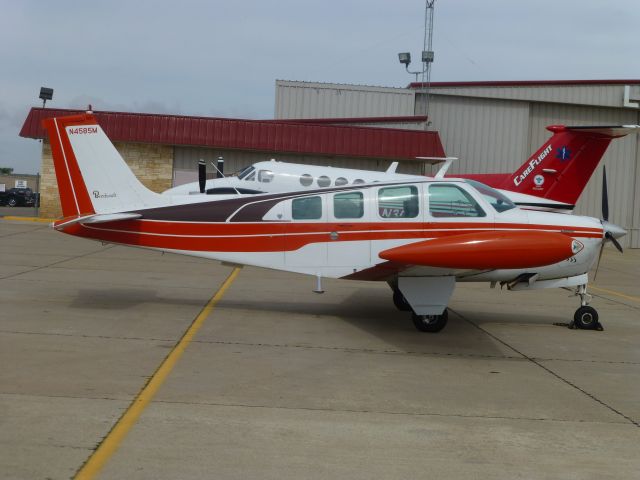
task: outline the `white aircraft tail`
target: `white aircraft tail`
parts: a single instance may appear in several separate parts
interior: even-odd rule
[[[47,119],[42,122],[49,135],[63,213],[64,217],[76,217],[97,214],[108,214],[166,205],[170,200],[147,189],[135,176],[104,132],[91,113],[79,115]]]

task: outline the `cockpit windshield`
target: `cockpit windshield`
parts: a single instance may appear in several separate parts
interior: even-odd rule
[[[243,179],[248,175],[256,169],[251,165],[248,166],[243,168],[238,174],[238,178],[242,180]]]
[[[466,180],[466,182],[475,188],[495,210],[500,213],[517,207],[510,199],[496,190],[480,182],[473,180]]]

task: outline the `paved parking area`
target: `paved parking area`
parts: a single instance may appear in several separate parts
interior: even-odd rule
[[[579,302],[565,291],[511,292],[489,289],[487,285],[459,285],[452,301],[449,325],[438,335],[416,333],[407,315],[394,310],[387,285],[341,281],[326,282],[324,296],[311,293],[315,279],[245,267],[227,290],[158,391],[113,454],[109,455],[98,478],[278,478],[549,478],[598,479],[638,478],[640,463],[640,250],[627,250],[623,256],[608,248],[593,293],[605,330],[601,332],[568,330],[553,323],[568,322]],[[91,242],[58,234],[42,224],[0,221],[0,478],[72,478],[102,441],[232,270],[213,262]]]

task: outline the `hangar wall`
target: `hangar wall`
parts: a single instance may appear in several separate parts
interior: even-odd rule
[[[313,82],[301,82],[277,80],[276,84],[275,119],[326,118],[381,117],[414,115],[415,91],[403,88],[369,87],[364,87],[342,84],[332,84]]]
[[[544,127],[555,124],[580,125],[607,125],[640,124],[640,110],[633,104],[640,99],[640,81],[576,81],[572,82],[514,82],[432,83],[429,98],[429,129],[438,131],[447,155],[459,157],[459,162],[450,170],[454,173],[490,173],[513,172],[552,135]],[[353,91],[361,90],[377,116],[386,116],[398,111],[398,105],[402,103],[402,114],[407,114],[405,98],[398,95],[397,88],[277,81],[276,86],[276,118],[299,118],[354,117],[356,110],[350,112],[345,104],[332,111],[329,107],[334,104],[337,96],[346,94],[351,98],[358,98]],[[630,232],[623,240],[623,245],[640,249],[640,160],[639,135],[630,135],[624,138],[613,140],[601,163],[607,166],[610,220],[626,228]],[[595,172],[577,204],[576,213],[601,218],[602,167]],[[406,89],[415,93],[413,115],[424,115],[424,95],[418,84]],[[625,89],[629,97],[630,103],[625,105]],[[320,111],[314,111],[314,105],[324,105]],[[289,95],[295,95],[298,101],[290,101]]]

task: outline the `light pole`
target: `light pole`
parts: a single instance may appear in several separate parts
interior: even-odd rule
[[[52,88],[42,87],[41,86],[39,98],[43,100],[43,108],[45,108],[46,101],[48,100],[52,100],[54,90]]]
[[[411,54],[407,52],[398,53],[399,62],[405,66],[407,73],[415,75],[416,84],[418,81],[418,75],[422,75],[421,82],[421,90],[423,95],[424,107],[424,115],[428,117],[429,101],[429,93],[431,66],[434,60],[434,53],[432,49],[433,29],[433,17],[435,0],[425,0],[425,11],[424,34],[423,48],[422,52],[421,59],[423,65],[421,70],[413,71],[408,70],[411,62]],[[425,131],[427,128],[427,122],[425,122]]]

